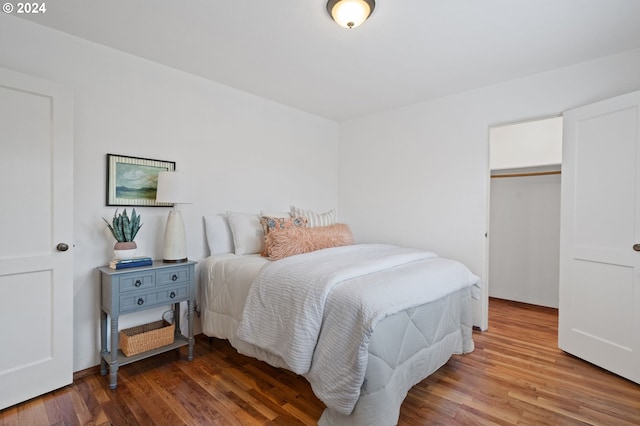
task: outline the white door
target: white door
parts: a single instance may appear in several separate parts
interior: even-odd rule
[[[73,235],[73,167],[72,104],[70,92],[55,83],[0,68],[0,236],[2,242],[0,246],[0,409],[72,383],[73,370]],[[57,249],[59,242],[68,245],[69,249],[65,251],[63,246]]]
[[[640,92],[632,93],[569,111],[565,114],[563,159],[559,325],[559,348],[640,384],[640,150]]]

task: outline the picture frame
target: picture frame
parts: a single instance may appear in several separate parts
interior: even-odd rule
[[[155,201],[157,188],[158,174],[162,171],[175,171],[175,162],[113,154],[107,154],[107,173],[106,206],[133,206],[156,207],[172,207],[174,203],[159,203]]]

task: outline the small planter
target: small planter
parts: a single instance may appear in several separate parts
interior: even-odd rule
[[[114,259],[125,259],[135,257],[137,250],[137,244],[132,241],[128,242],[117,242],[114,246]]]

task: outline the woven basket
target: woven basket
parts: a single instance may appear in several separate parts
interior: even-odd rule
[[[119,347],[126,356],[130,356],[173,343],[175,326],[163,320],[153,322],[122,330],[119,333]]]

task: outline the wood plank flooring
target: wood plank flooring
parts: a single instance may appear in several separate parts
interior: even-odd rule
[[[474,332],[475,349],[473,353],[454,357],[438,371],[411,389],[402,406],[399,425],[640,425],[640,386],[562,352],[557,347],[557,310],[494,299],[490,299],[489,332]],[[185,348],[122,367],[119,372],[119,386],[114,392],[109,389],[107,378],[96,372],[75,380],[74,384],[10,408],[0,411],[0,425],[300,425],[314,425],[325,407],[312,393],[310,387],[303,378],[238,354],[225,341],[198,336],[194,361],[187,362]]]

